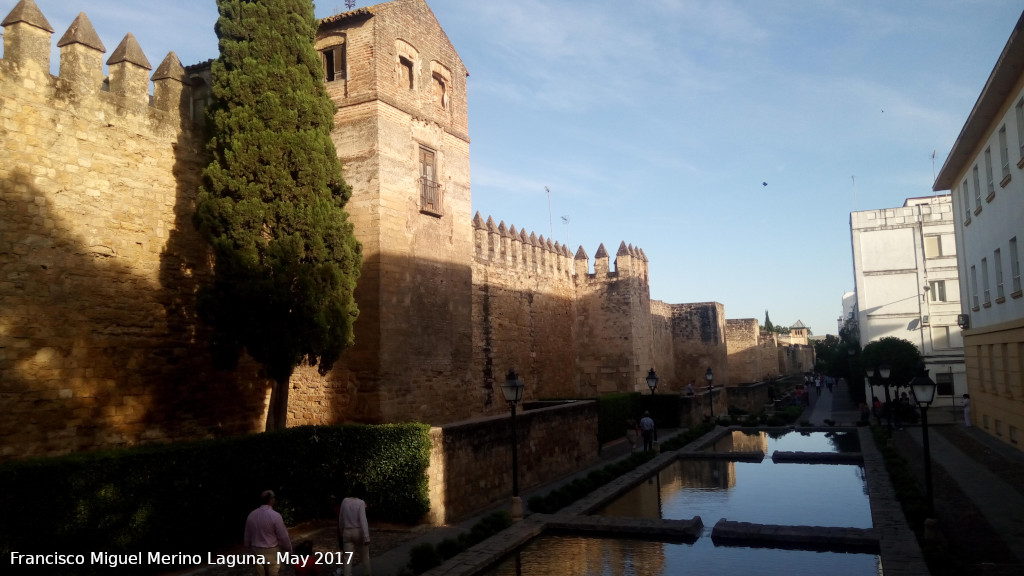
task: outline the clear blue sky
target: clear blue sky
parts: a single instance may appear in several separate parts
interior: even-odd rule
[[[817,334],[835,333],[843,293],[853,289],[848,212],[901,205],[905,198],[926,195],[1021,12],[1020,0],[949,1],[749,0],[633,0],[625,3],[602,0],[436,0],[428,2],[468,68],[473,210],[570,245],[573,251],[581,244],[592,258],[601,242],[613,255],[621,240],[644,249],[650,260],[652,298],[674,303],[712,301],[724,303],[727,318],[763,318],[767,308],[774,323],[788,325],[800,319]],[[60,37],[80,10],[86,12],[110,54],[127,31],[134,34],[154,67],[173,49],[185,66],[217,56],[214,0],[35,0]],[[344,0],[319,1],[318,17],[344,10]],[[7,15],[17,0],[0,0],[0,15]]]

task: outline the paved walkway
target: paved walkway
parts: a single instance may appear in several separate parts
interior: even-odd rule
[[[960,492],[965,501],[956,505],[952,498],[935,498],[936,512],[946,539],[966,538],[970,532],[985,534],[999,540],[1013,557],[1000,556],[998,550],[991,552],[992,558],[979,557],[971,574],[1024,574],[1024,452],[1009,446],[975,427],[964,427],[957,408],[942,407],[929,410],[929,441],[936,495],[941,493],[938,483],[944,478],[955,484],[947,489]],[[840,425],[854,424],[859,418],[859,409],[850,401],[847,389],[837,389],[831,393],[823,388],[820,398],[811,393],[811,406],[806,409],[801,418],[821,426],[827,418]],[[922,429],[918,424],[894,431],[895,446],[912,465],[923,487],[924,462]],[[988,526],[970,526],[972,516],[952,507],[977,507],[978,514]],[[955,549],[960,543],[953,541],[949,545]],[[948,516],[948,522],[943,522],[943,516]]]

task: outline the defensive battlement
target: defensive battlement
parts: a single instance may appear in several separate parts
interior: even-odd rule
[[[173,51],[168,54],[150,77],[151,65],[131,32],[123,38],[106,62],[109,74],[104,77],[102,56],[107,50],[85,13],[81,12],[57,42],[60,53],[59,74],[56,78],[50,74],[50,58],[53,29],[33,0],[21,0],[0,24],[4,29],[4,54],[0,62],[0,79],[5,85],[5,94],[30,99],[35,95],[57,106],[75,105],[76,110],[88,106],[88,99],[97,98],[99,105],[108,104],[99,114],[118,116],[150,114],[154,110],[164,111],[166,120],[175,122],[192,116],[189,80],[183,67]],[[153,95],[150,97],[150,79],[153,83]]]
[[[610,266],[610,256],[602,243],[595,254],[594,273],[590,273],[589,257],[581,245],[573,256],[568,247],[534,232],[527,233],[524,229],[517,230],[514,225],[507,226],[503,220],[497,224],[490,215],[485,221],[478,211],[473,219],[475,256],[478,261],[522,270],[527,272],[552,275],[599,279],[633,276],[648,280],[648,260],[643,250],[622,242],[619,247],[614,262],[614,271]]]

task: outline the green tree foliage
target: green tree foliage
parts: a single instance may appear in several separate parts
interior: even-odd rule
[[[774,332],[775,328],[769,317],[768,311],[766,309],[764,326],[764,330],[770,332]]]
[[[888,383],[893,386],[906,386],[917,373],[918,366],[922,361],[922,357],[917,347],[912,343],[906,340],[890,336],[870,343],[864,347],[861,357],[862,366],[870,373],[875,368],[888,364],[891,371]],[[881,384],[884,382],[877,376],[871,380],[873,384]]]
[[[199,312],[213,328],[211,347],[220,366],[232,368],[243,351],[262,364],[274,383],[266,428],[282,428],[286,425],[288,383],[296,365],[305,360],[325,374],[353,339],[353,323],[358,313],[353,294],[361,263],[361,252],[343,207],[350,196],[330,135],[335,109],[324,88],[320,59],[313,46],[316,24],[311,0],[217,0],[220,15],[216,27],[221,55],[212,64],[213,98],[208,117],[210,163],[206,168],[193,221],[214,250],[215,272],[213,283],[200,289]]]
[[[816,340],[813,343],[816,361],[816,369],[830,374],[839,375],[833,368],[834,361],[840,342],[838,336],[828,334],[825,338]],[[845,370],[841,375],[845,375]]]

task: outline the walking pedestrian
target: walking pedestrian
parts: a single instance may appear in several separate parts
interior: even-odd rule
[[[628,418],[626,421],[626,428],[625,433],[627,442],[630,446],[630,451],[631,453],[635,452],[640,434],[640,428],[634,418]]]
[[[342,549],[345,553],[344,576],[352,576],[352,562],[356,547],[361,548],[361,560],[364,567],[364,575],[372,576],[369,547],[370,538],[366,516],[365,489],[361,483],[357,483],[352,492],[352,496],[347,497],[341,502],[338,524],[338,534]]]
[[[649,411],[645,411],[643,417],[640,422],[641,433],[642,433],[645,452],[653,450],[653,442],[654,438],[655,424],[653,420],[650,416]]]
[[[962,397],[962,402],[963,414],[964,422],[966,427],[972,427],[971,416],[971,404],[969,394],[964,393]]]
[[[292,552],[292,545],[281,515],[273,509],[276,499],[274,492],[266,489],[261,495],[261,506],[251,512],[247,518],[244,531],[244,546],[255,554],[263,556],[265,560],[264,564],[255,564],[256,576],[278,576],[280,569],[277,556],[279,551]]]

